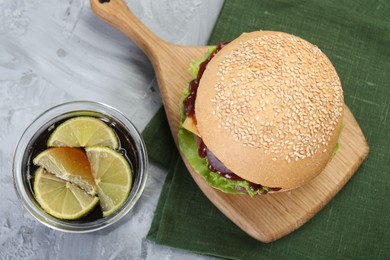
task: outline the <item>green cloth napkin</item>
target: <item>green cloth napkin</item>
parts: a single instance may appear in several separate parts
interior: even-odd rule
[[[264,244],[253,239],[238,228],[212,205],[195,184],[180,158],[173,144],[163,110],[159,111],[144,131],[144,135],[151,157],[170,168],[166,179],[148,237],[156,243],[184,249],[203,254],[232,259],[390,259],[390,79],[390,1],[360,0],[315,0],[311,1],[299,0],[254,0],[248,1],[226,0],[210,40],[211,44],[235,38],[243,32],[257,30],[273,30],[284,31],[304,38],[320,47],[333,63],[339,73],[344,89],[345,101],[358,121],[371,148],[369,156],[353,177],[328,205],[307,223],[293,233],[269,244]]]

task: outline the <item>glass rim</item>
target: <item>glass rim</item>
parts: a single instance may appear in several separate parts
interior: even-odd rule
[[[100,102],[81,100],[79,101],[72,101],[59,104],[47,109],[35,118],[26,128],[23,132],[16,145],[12,162],[12,177],[15,190],[18,198],[26,210],[36,219],[43,224],[53,229],[67,232],[82,233],[96,231],[109,226],[115,223],[124,217],[134,206],[141,196],[145,187],[148,176],[147,168],[148,166],[148,158],[145,144],[141,134],[134,125],[122,112],[111,106]],[[134,144],[134,149],[139,162],[137,166],[134,170],[137,171],[132,186],[130,193],[122,206],[116,211],[109,216],[100,218],[96,220],[81,223],[63,220],[54,217],[44,212],[34,198],[31,198],[26,189],[22,174],[23,159],[30,142],[34,135],[47,124],[51,122],[56,122],[55,119],[61,116],[65,118],[68,115],[77,112],[84,112],[99,113],[112,118],[122,124],[129,134]]]

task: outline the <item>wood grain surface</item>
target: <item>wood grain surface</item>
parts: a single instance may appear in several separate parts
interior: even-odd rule
[[[246,195],[236,195],[226,194],[210,187],[205,182],[191,167],[184,157],[182,157],[196,183],[213,204],[240,228],[255,239],[264,242],[270,242],[290,233],[305,223],[330,201],[353,175],[366,156],[369,149],[364,136],[360,128],[347,106],[344,114],[345,126],[340,139],[340,150],[322,173],[309,183],[293,191],[265,195],[252,198]],[[193,59],[198,59],[204,55],[208,46],[180,46],[168,43],[159,38],[148,29],[135,17],[122,0],[112,0],[108,1],[90,0],[92,9],[96,15],[109,24],[121,31],[139,46],[149,58],[154,68],[157,78],[163,102],[172,133],[176,143],[180,117],[179,112],[179,104],[183,91],[192,77],[187,70],[188,66]]]

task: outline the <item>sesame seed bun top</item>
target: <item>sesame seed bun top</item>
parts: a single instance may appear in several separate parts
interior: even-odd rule
[[[325,168],[337,143],[342,121],[344,105],[342,88],[338,75],[328,58],[314,45],[298,37],[281,32],[265,31],[257,31],[243,34],[218,52],[208,65],[200,81],[195,106],[195,111],[198,130],[205,144],[229,169],[242,178],[255,183],[270,187],[279,187],[286,191],[301,186],[316,176]]]

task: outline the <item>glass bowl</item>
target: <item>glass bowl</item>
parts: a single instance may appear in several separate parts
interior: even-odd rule
[[[32,216],[45,225],[54,229],[63,231],[80,233],[96,231],[113,224],[122,218],[129,212],[139,199],[144,189],[147,178],[147,172],[148,160],[146,148],[142,137],[130,120],[125,117],[121,112],[110,106],[100,103],[88,101],[75,101],[58,105],[49,109],[36,118],[27,128],[22,135],[16,147],[13,160],[12,170],[14,186],[17,194],[23,205]],[[117,134],[120,144],[118,151],[122,153],[129,161],[133,172],[133,183],[129,196],[122,206],[112,214],[106,217],[102,217],[98,212],[91,212],[87,216],[77,220],[64,220],[56,218],[48,214],[41,208],[36,199],[33,190],[33,175],[35,171],[32,159],[41,151],[46,148],[46,141],[56,126],[65,120],[76,116],[90,116],[97,117],[106,122]],[[99,211],[98,208],[93,211]]]

